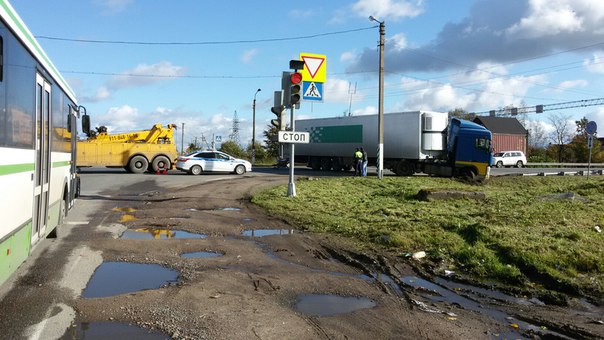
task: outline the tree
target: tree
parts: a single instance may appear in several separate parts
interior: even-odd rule
[[[232,140],[228,140],[221,145],[220,151],[224,152],[234,157],[241,158],[247,158],[247,154],[246,153],[236,142]]]
[[[588,147],[588,134],[586,130],[587,124],[589,122],[587,118],[583,117],[581,120],[575,121],[576,127],[576,135],[569,144],[569,148],[573,151],[573,157],[572,161],[579,163],[587,163],[589,160],[589,155],[590,151]],[[592,160],[598,161],[601,156],[600,150],[601,148],[601,144],[597,138],[594,138],[592,148]]]
[[[279,158],[279,151],[280,145],[277,140],[278,136],[278,129],[272,125],[267,125],[268,129],[263,132],[265,139],[265,143],[266,147],[265,148],[267,153],[269,157]]]
[[[457,118],[471,121],[476,117],[474,113],[470,113],[461,108],[457,108],[453,110],[448,112],[449,119],[450,118],[454,117]]]
[[[562,162],[566,160],[571,156],[565,149],[565,145],[569,143],[573,139],[573,135],[571,123],[569,115],[554,114],[548,118],[550,122],[554,127],[554,131],[551,137],[553,141],[553,147],[556,148],[557,158],[558,162]]]
[[[267,162],[269,157],[267,152],[265,148],[258,142],[256,142],[255,145],[255,157],[256,163],[265,163]],[[249,155],[249,159],[251,159],[252,151],[252,145],[250,142],[247,147],[247,154]]]

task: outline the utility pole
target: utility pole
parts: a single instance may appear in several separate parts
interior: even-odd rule
[[[253,166],[255,163],[255,149],[256,121],[256,94],[262,90],[258,88],[254,95],[253,103],[252,110],[253,108],[253,113],[252,142],[252,154],[251,156],[252,160],[251,162]]]
[[[185,124],[183,121],[182,125],[181,134],[181,154],[183,155],[185,154],[184,149],[184,128]]]
[[[385,25],[384,21],[379,21],[374,17],[370,15],[369,20],[379,23],[379,32],[380,36],[379,47],[379,97],[378,120],[378,158],[377,162],[378,174],[378,179],[383,179],[383,139],[384,127],[383,114],[384,116],[383,108],[384,86],[384,55],[385,33]]]

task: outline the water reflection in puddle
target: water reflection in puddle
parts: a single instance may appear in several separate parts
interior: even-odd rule
[[[168,339],[168,336],[159,332],[145,329],[136,326],[113,322],[81,322],[68,329],[61,339],[66,340],[79,339],[94,340],[117,339],[141,340],[154,339]]]
[[[184,231],[178,230],[155,228],[139,228],[132,230],[127,230],[122,234],[120,238],[127,239],[193,239],[206,238],[208,235],[192,233]]]
[[[286,235],[293,234],[295,230],[283,229],[246,229],[242,231],[242,235],[244,236],[251,237],[261,237],[273,235]]]
[[[137,211],[137,209],[129,207],[115,207],[117,208],[113,208],[112,211],[119,212],[124,212],[128,213]]]
[[[244,223],[249,223],[255,221],[255,219],[251,218],[243,218],[241,221]]]
[[[228,207],[224,208],[217,208],[213,210],[222,211],[238,211],[242,210],[240,208],[232,207]]]
[[[335,295],[303,294],[297,297],[298,299],[294,309],[304,314],[316,316],[329,316],[350,313],[362,309],[371,308],[377,305],[376,303],[370,299],[363,297],[346,297]]]
[[[464,309],[474,311],[490,317],[503,325],[508,325],[511,329],[507,329],[505,333],[498,333],[499,338],[521,338],[521,332],[527,331],[531,331],[537,334],[545,334],[551,336],[563,338],[568,338],[561,334],[547,330],[532,324],[517,319],[502,311],[490,308],[486,305],[460,295],[452,289],[459,290],[466,289],[470,292],[475,291],[480,294],[482,289],[482,293],[487,293],[486,289],[459,284],[438,278],[437,280],[438,284],[414,276],[402,277],[401,282],[419,291],[422,296],[430,301],[446,302],[452,305],[456,305]],[[495,295],[502,300],[509,301],[517,303],[519,299],[500,293]],[[537,304],[526,300],[525,304]],[[445,285],[450,285],[450,287],[445,287]],[[513,329],[518,327],[518,331]]]
[[[178,276],[178,272],[155,264],[145,264],[122,262],[103,262],[96,270],[82,293],[82,297],[87,298],[92,298],[105,297],[151,289],[157,289],[164,285],[177,282]]]
[[[190,253],[185,253],[181,254],[181,257],[184,258],[209,258],[223,256],[223,254],[215,252],[192,252]]]

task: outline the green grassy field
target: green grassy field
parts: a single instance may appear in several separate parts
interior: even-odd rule
[[[493,178],[483,185],[472,185],[446,178],[416,177],[389,177],[384,179],[352,177],[301,179],[296,182],[297,198],[286,197],[287,186],[280,186],[255,194],[253,202],[309,231],[340,234],[355,239],[369,247],[386,249],[403,255],[423,250],[428,254],[427,259],[451,270],[469,275],[480,280],[492,280],[527,288],[546,288],[573,294],[584,294],[599,298],[604,297],[604,232],[597,232],[598,228],[604,229],[604,177],[593,176],[588,179],[580,176],[554,177],[505,177]],[[486,194],[484,199],[462,198],[424,202],[416,197],[420,189],[436,191],[442,190],[477,191]]]

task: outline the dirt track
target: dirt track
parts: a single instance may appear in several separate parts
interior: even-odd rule
[[[160,331],[173,338],[246,339],[374,339],[408,338],[457,339],[510,338],[547,336],[577,338],[604,338],[604,325],[600,324],[602,309],[586,303],[573,302],[572,306],[566,308],[547,306],[538,301],[452,286],[453,281],[442,281],[438,287],[424,282],[413,269],[420,260],[367,250],[359,250],[352,241],[333,236],[304,233],[279,218],[271,217],[249,203],[250,192],[284,178],[275,176],[247,176],[225,181],[218,181],[171,192],[154,193],[134,201],[119,202],[121,207],[137,209],[132,212],[115,212],[106,223],[117,222],[128,213],[137,219],[121,223],[130,229],[142,228],[160,228],[204,234],[208,238],[158,240],[118,239],[113,227],[89,240],[89,247],[102,252],[104,261],[154,263],[179,271],[178,283],[163,288],[103,298],[79,298],[74,301],[78,321],[110,321],[136,324]],[[318,316],[341,304],[331,303],[324,296],[368,299],[364,308],[351,312],[326,316]],[[319,302],[312,313],[301,312],[298,302],[310,294],[317,294]],[[283,229],[283,235],[252,237],[242,235],[243,230]],[[210,258],[182,258],[180,254],[201,251],[217,252],[224,255]]]

